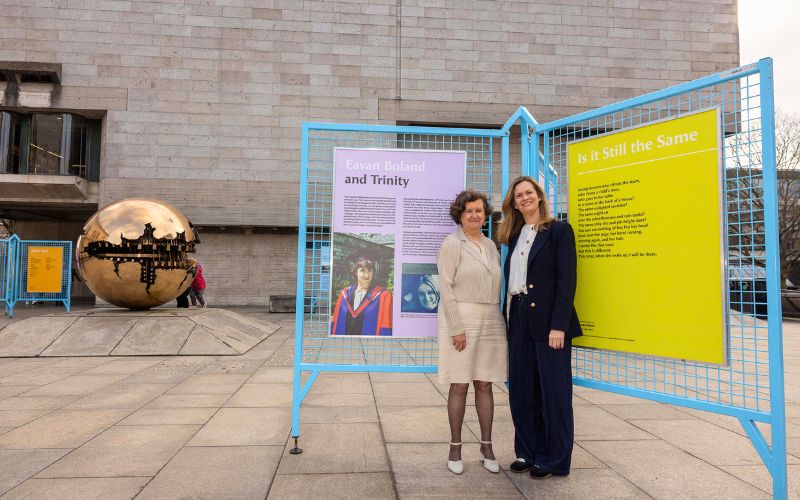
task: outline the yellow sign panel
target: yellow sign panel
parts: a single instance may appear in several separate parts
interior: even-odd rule
[[[721,364],[725,362],[724,290],[723,286],[719,111],[713,109],[568,144],[569,178],[569,219],[575,230],[578,256],[578,287],[575,303],[584,333],[573,345]]]
[[[30,246],[28,250],[27,279],[27,293],[60,293],[62,288],[63,256],[63,247],[38,247]]]

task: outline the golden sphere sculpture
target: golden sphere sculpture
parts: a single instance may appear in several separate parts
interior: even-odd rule
[[[77,243],[77,267],[81,277],[94,294],[103,300],[116,306],[133,309],[146,309],[162,305],[174,299],[189,287],[197,270],[197,262],[187,254],[195,253],[195,245],[200,243],[196,230],[189,220],[176,208],[162,201],[142,198],[128,198],[113,203],[96,212],[85,225]]]

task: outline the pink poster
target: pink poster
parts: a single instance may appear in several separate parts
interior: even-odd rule
[[[387,337],[431,337],[437,335],[437,315],[440,295],[436,261],[441,241],[457,227],[449,215],[449,205],[465,186],[466,153],[461,151],[399,150],[337,148],[334,153],[333,231],[331,258],[331,335],[367,335]]]

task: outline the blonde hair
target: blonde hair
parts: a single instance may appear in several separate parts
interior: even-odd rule
[[[498,230],[497,237],[498,241],[502,244],[508,244],[512,238],[518,234],[525,223],[524,218],[520,211],[514,207],[514,193],[517,186],[523,182],[528,182],[532,184],[539,198],[538,211],[539,209],[539,220],[536,225],[538,230],[546,229],[554,220],[550,215],[549,206],[544,190],[539,183],[529,176],[519,176],[512,181],[504,199],[502,205],[502,219]]]

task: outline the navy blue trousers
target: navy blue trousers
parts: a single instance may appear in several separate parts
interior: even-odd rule
[[[521,301],[511,300],[509,315],[509,396],[511,413],[515,428],[515,448],[516,456],[547,471],[564,475],[569,473],[574,439],[574,426],[572,400],[571,339],[565,339],[565,346],[561,349],[551,349],[546,341],[534,341],[529,333],[521,329],[518,325],[525,324],[520,315],[530,313]]]

